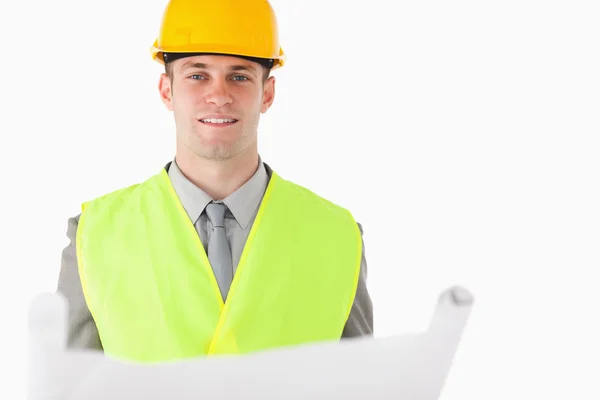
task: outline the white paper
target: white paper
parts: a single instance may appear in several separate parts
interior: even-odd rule
[[[439,398],[473,305],[474,298],[465,288],[453,287],[442,293],[426,332],[382,338],[364,338],[307,345],[269,350],[243,356],[222,356],[167,363],[146,364],[126,363],[106,357],[102,352],[88,351],[75,351],[66,347],[66,326],[67,304],[59,294],[40,294],[31,304],[29,319],[29,351],[28,400],[175,399],[182,400],[195,399],[386,399],[434,400]]]

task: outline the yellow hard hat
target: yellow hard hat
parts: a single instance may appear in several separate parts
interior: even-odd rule
[[[158,37],[151,48],[151,55],[153,59],[162,64],[173,58],[201,53],[210,54],[221,54],[239,56],[270,62],[272,70],[281,67],[285,62],[285,55],[279,43],[279,36],[276,16],[268,0],[169,0],[164,13]]]

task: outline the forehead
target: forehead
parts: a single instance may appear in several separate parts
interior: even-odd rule
[[[197,69],[218,70],[246,70],[257,73],[261,70],[260,64],[243,58],[225,55],[197,55],[178,59],[172,62],[173,66],[176,69],[181,71],[193,68]]]

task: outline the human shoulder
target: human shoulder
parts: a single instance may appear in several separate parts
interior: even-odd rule
[[[270,165],[263,161],[263,163],[270,179],[276,175],[279,180],[286,183],[286,184],[295,188],[299,194],[304,195],[309,198],[316,199],[322,204],[326,205],[330,208],[339,210],[350,215],[354,219],[352,212],[342,204],[336,202],[312,189],[307,185],[303,184],[291,179],[286,178],[275,171]],[[362,236],[363,232],[362,224],[357,223],[357,224]]]
[[[341,201],[337,200],[333,200],[329,197],[307,186],[294,182],[288,180],[288,182],[296,187],[299,193],[311,197],[316,200],[327,208],[327,209],[336,210],[341,213],[349,215],[354,221],[354,216],[351,210],[347,207]],[[357,223],[362,235],[362,225]]]
[[[121,198],[123,196],[128,194],[133,193],[139,188],[141,188],[148,184],[153,179],[157,176],[155,175],[144,180],[131,183],[132,184],[122,185],[99,194],[87,200],[86,203],[89,203]]]
[[[319,193],[315,190],[310,188],[308,185],[302,184],[296,181],[285,178],[277,174],[280,181],[285,182],[288,186],[293,187],[301,194],[305,195],[308,197],[312,197],[313,199],[317,199],[321,201],[330,205],[338,207],[342,207],[342,206],[333,201],[329,198]]]

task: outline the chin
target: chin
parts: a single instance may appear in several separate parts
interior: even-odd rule
[[[235,144],[227,143],[222,141],[208,140],[199,140],[201,141],[196,143],[190,147],[196,155],[202,158],[212,160],[223,160],[231,158],[238,153]]]

